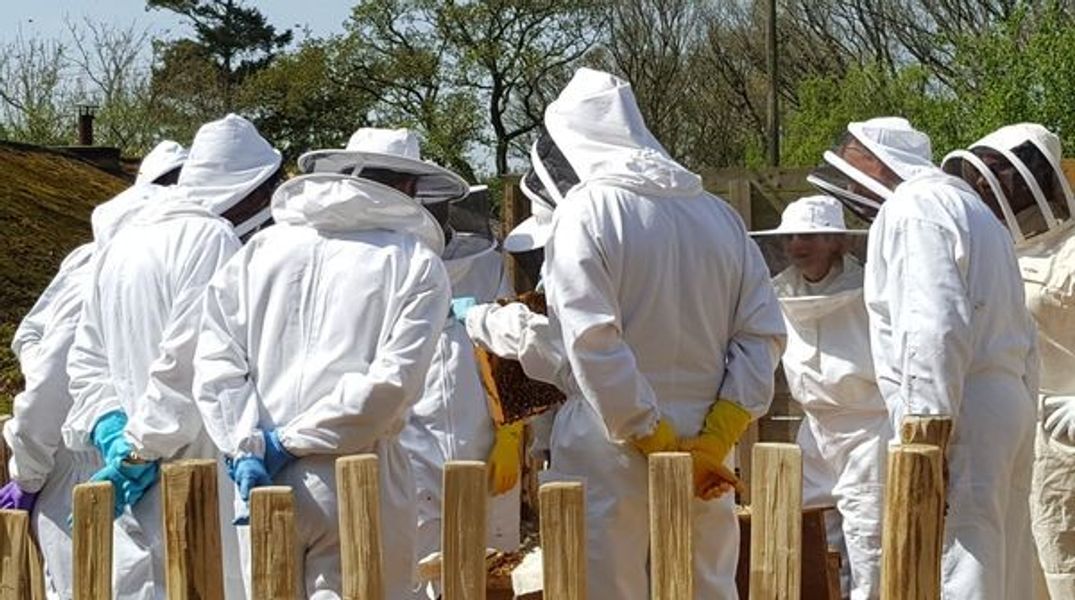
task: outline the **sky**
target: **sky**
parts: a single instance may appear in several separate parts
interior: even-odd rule
[[[181,37],[187,33],[180,18],[166,11],[145,11],[145,0],[2,0],[3,24],[0,28],[0,43],[11,42],[21,33],[25,37],[63,38],[65,34],[65,16],[77,21],[86,17],[125,27],[135,22],[140,27],[147,27],[155,37]],[[341,32],[355,0],[246,0],[246,5],[258,7],[272,24],[279,29],[308,27],[314,37]]]

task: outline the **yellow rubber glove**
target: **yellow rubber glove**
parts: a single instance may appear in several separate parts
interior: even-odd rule
[[[656,427],[652,433],[646,436],[632,439],[631,442],[638,450],[647,456],[656,452],[663,452],[676,451],[678,447],[678,437],[676,432],[669,422],[663,419],[659,419]]]
[[[503,494],[511,490],[519,480],[521,467],[521,449],[524,423],[520,421],[515,423],[501,426],[496,429],[494,445],[489,454],[488,461],[490,490],[494,496]]]
[[[704,500],[711,500],[727,492],[736,481],[734,475],[724,465],[724,461],[734,445],[745,431],[751,421],[751,414],[738,405],[728,400],[718,399],[707,414],[700,434],[696,437],[685,440],[680,444],[680,450],[691,453],[693,462],[695,495]]]

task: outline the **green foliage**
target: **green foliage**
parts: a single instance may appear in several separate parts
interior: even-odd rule
[[[248,78],[241,87],[238,98],[238,107],[253,119],[260,132],[283,152],[289,164],[306,150],[342,146],[354,129],[365,123],[372,99],[357,87],[342,67],[339,44],[317,40],[305,42],[294,52],[279,57],[272,65]]]
[[[167,10],[185,17],[195,31],[195,40],[182,40],[178,43],[194,43],[218,68],[226,108],[232,109],[233,93],[246,77],[266,67],[278,52],[290,44],[293,38],[292,32],[288,30],[278,33],[257,8],[244,6],[240,0],[147,0],[147,8]]]
[[[883,115],[901,115],[932,137],[934,160],[939,162],[950,150],[964,147],[1001,126],[1021,122],[1039,122],[1059,134],[1067,152],[1075,151],[1075,111],[1071,110],[1075,92],[1075,18],[1055,4],[1033,15],[1022,9],[986,32],[965,35],[955,40],[954,56],[948,67],[955,76],[943,85],[931,70],[916,63],[894,70],[875,64],[851,68],[841,76],[807,78],[797,89],[798,107],[787,115],[782,158],[787,165],[811,165],[819,162],[822,153],[841,137],[848,122]]]

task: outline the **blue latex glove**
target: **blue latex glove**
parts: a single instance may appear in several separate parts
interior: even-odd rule
[[[281,442],[276,429],[268,432],[263,432],[265,447],[263,462],[266,470],[270,478],[275,478],[283,468],[296,460],[295,456],[288,452]]]
[[[145,493],[157,480],[159,473],[159,466],[157,462],[133,463],[127,461],[122,458],[118,458],[109,462],[91,477],[89,481],[109,481],[113,484],[114,517],[120,516],[126,506],[133,506],[142,498]],[[130,451],[130,445],[123,439],[123,444],[128,449],[125,458]]]
[[[124,430],[127,423],[127,416],[121,409],[105,414],[97,420],[91,433],[92,442],[100,453],[102,461],[106,465],[124,459],[128,455],[130,448],[123,435]]]
[[[246,456],[236,460],[228,460],[228,474],[236,484],[240,497],[244,503],[243,509],[237,513],[233,525],[249,525],[249,499],[252,490],[257,487],[271,485],[272,482],[263,460],[253,456]]]
[[[466,297],[454,298],[451,303],[452,313],[455,319],[461,323],[465,324],[466,315],[469,310],[478,304],[476,298],[468,296]]]
[[[35,503],[38,494],[24,490],[15,480],[10,481],[0,489],[0,509],[11,510],[18,510],[31,511]]]

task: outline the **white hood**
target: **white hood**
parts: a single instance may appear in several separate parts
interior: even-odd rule
[[[182,166],[188,157],[188,151],[177,142],[170,140],[165,140],[156,145],[149,153],[145,155],[140,164],[136,180],[136,184],[152,183],[158,178]]]
[[[645,125],[630,86],[627,82],[610,74],[582,67],[545,112],[545,127],[584,185],[599,181],[654,195],[696,195],[702,191],[701,178],[674,161]]]
[[[300,176],[283,183],[275,192],[272,199],[272,216],[277,223],[308,226],[320,231],[343,232],[383,229],[408,233],[416,236],[438,255],[444,250],[444,239],[442,229],[433,217],[415,200],[393,188],[368,180],[348,176],[324,173]]]
[[[170,189],[150,183],[140,184],[136,184],[109,200],[95,207],[91,216],[91,222],[95,244],[99,246],[105,245],[122,227],[133,220],[143,208],[161,202]]]
[[[191,145],[188,158],[180,174],[178,184],[188,199],[201,205],[214,214],[221,215],[237,204],[278,170],[281,163],[281,154],[263,139],[250,121],[230,113],[222,119],[207,123],[198,130]]]

